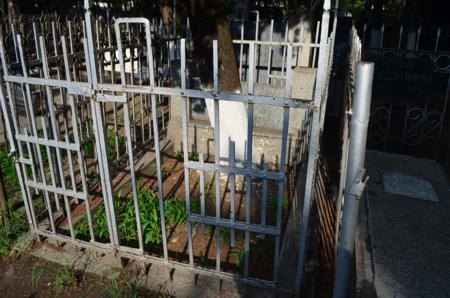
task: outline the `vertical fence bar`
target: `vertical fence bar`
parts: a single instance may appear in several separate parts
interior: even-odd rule
[[[248,124],[246,148],[246,168],[250,170],[252,169],[252,160],[253,156],[252,152],[253,144],[253,115],[254,109],[252,102],[248,102],[247,112],[248,120]],[[254,91],[254,82],[255,54],[255,45],[253,42],[249,44],[250,59],[249,66],[248,89],[248,95],[253,95]],[[251,176],[247,175],[246,178],[246,188],[245,213],[246,211],[245,220],[246,224],[250,225],[251,221],[251,201],[251,185],[252,181]],[[250,241],[250,235],[249,231],[245,231],[244,256],[244,278],[248,278],[249,273]]]
[[[267,75],[267,82],[269,85],[270,81],[271,70],[272,58],[272,45],[271,43],[273,39],[273,35],[274,21],[275,20],[271,19],[270,29],[269,38],[270,43],[269,46],[268,58]]]
[[[280,168],[280,172],[285,178],[286,165],[287,141],[288,137],[289,121],[290,111],[289,107],[284,107],[283,110],[282,141],[281,147]],[[285,98],[290,99],[291,95],[292,77],[292,55],[293,49],[292,44],[288,45],[287,53],[288,55],[286,73],[285,90],[284,94]],[[277,228],[281,231],[282,225],[282,219],[283,203],[285,180],[278,182],[278,191],[277,214],[276,224]],[[273,275],[273,280],[278,283],[278,279],[280,264],[280,258],[281,236],[277,235],[275,238],[275,257],[274,255],[275,263]]]
[[[320,33],[320,26],[321,22],[319,20],[317,23],[315,37],[314,43],[317,44],[319,40]],[[317,47],[314,47],[313,50],[312,67],[314,67],[316,62]]]
[[[329,66],[326,60],[327,54],[326,52],[327,46],[331,0],[325,0],[323,7],[323,10],[321,26],[320,43],[317,78],[315,87],[314,98],[314,106],[312,110],[312,123],[308,155],[307,172],[303,209],[301,217],[301,230],[299,247],[298,262],[295,284],[295,290],[299,295],[304,266],[304,258],[306,250],[306,243],[311,203],[313,196],[317,162],[319,156],[320,134],[320,119],[321,103],[323,91],[323,83],[327,74],[327,67]]]
[[[302,42],[303,43],[304,26],[303,21],[301,27],[300,31],[299,42],[300,43],[297,50],[296,61],[296,62],[295,66],[298,67],[300,62],[300,57],[303,50]]]
[[[283,47],[282,61],[281,70],[281,80],[282,80],[284,73],[284,67],[286,56],[287,47],[286,44],[288,43],[289,37],[289,25],[290,24],[286,23],[285,33]]]
[[[27,187],[26,183],[28,180],[26,168],[26,167],[22,162],[22,171],[21,173],[18,164],[17,160],[16,163],[16,170],[19,176],[19,183],[21,187],[22,193],[23,196],[25,194],[24,198],[26,198],[25,203],[25,205],[30,205],[29,206],[33,224],[35,229],[38,229],[37,218],[34,210],[33,203],[33,197],[31,194],[29,187]],[[30,157],[32,156],[31,151],[31,147],[29,142],[26,142],[27,152]],[[38,191],[36,187],[36,194],[38,194]],[[18,146],[22,146],[20,142]],[[32,160],[32,162],[32,167],[34,164]],[[40,240],[39,236],[38,238],[38,242]],[[32,181],[37,182],[35,179]],[[27,203],[28,200],[28,204]]]
[[[205,172],[204,170],[200,170],[199,174],[200,194],[200,208],[201,216],[205,217]],[[204,155],[203,153],[199,153],[199,160],[200,164],[204,165]]]
[[[350,133],[349,150],[348,154],[349,158],[347,171],[342,222],[342,226],[338,250],[338,256],[335,275],[334,290],[333,297],[348,297],[348,291],[353,260],[355,237],[359,208],[360,198],[356,197],[351,191],[352,186],[355,182],[357,172],[364,167],[368,126],[370,110],[374,64],[373,62],[359,62],[356,67],[355,94],[352,109],[352,118],[350,122]]]
[[[25,107],[26,114],[29,125],[28,126],[31,130],[33,134],[37,136],[37,132],[36,123],[34,112],[34,106],[29,104],[33,102],[31,100],[31,92],[29,84],[25,84],[25,93],[22,86],[22,91],[25,98],[26,98]],[[22,44],[22,40],[20,35],[18,35],[18,47],[20,62],[22,68],[23,76],[28,78],[28,74],[25,60],[24,60]],[[7,92],[10,99],[11,108],[11,112],[14,117],[16,117],[16,111],[14,105],[15,101],[13,99],[16,95],[11,93],[10,86],[11,85],[7,84]],[[39,156],[41,152],[37,150],[41,148],[36,144],[33,148],[35,153],[38,157],[39,164],[42,164],[42,160]],[[36,181],[36,172],[33,165],[32,172],[33,177]],[[2,56],[3,61],[4,60],[3,64],[6,65],[6,61],[4,56]],[[5,74],[7,74],[9,70],[4,69]],[[13,84],[13,90],[15,94],[15,90],[15,89]],[[20,122],[17,122],[18,126],[20,126]],[[4,52],[1,54],[4,55]]]
[[[418,49],[419,51],[420,40],[422,28],[422,26],[420,25],[417,31],[417,37],[415,47],[416,52]],[[381,49],[381,46],[380,47]]]
[[[128,159],[130,170],[131,179],[135,213],[136,220],[137,226],[139,249],[143,252],[144,248],[143,246],[142,229],[140,217],[139,201],[138,200],[136,180],[134,159],[132,139],[130,125],[131,125],[129,115],[128,97],[125,92],[125,102],[123,103],[124,123],[124,127],[126,135],[126,143],[128,154]],[[118,58],[120,67],[121,81],[122,85],[126,85],[126,79],[125,64],[122,50],[123,51],[121,42],[120,31],[119,23],[116,23],[116,34],[118,53]],[[133,126],[135,130],[135,122],[133,116]],[[134,96],[132,93],[132,103],[134,106],[134,102],[133,98]],[[134,115],[134,108],[133,113]]]
[[[366,44],[365,43],[366,34],[367,30],[367,23],[364,23],[363,30],[362,45]]]
[[[108,212],[111,222],[111,231],[110,235],[113,245],[119,245],[119,239],[114,203],[114,195],[111,182],[110,171],[105,142],[106,139],[103,130],[104,126],[100,103],[91,98],[91,107],[96,138],[97,153],[99,165],[100,175],[104,192],[104,197],[109,200],[108,204],[109,208]],[[85,53],[87,68],[87,72],[89,81],[94,86],[98,84],[97,75],[96,52],[94,44],[92,22],[92,17],[89,0],[84,0],[85,14],[85,29],[86,37],[85,41],[86,46],[85,50],[88,51]]]
[[[33,22],[33,35],[35,44],[36,56],[39,59],[40,58],[39,51],[38,38],[36,24],[37,23]]]
[[[234,222],[235,218],[235,196],[236,182],[236,178],[234,173],[230,173],[230,219],[232,223]],[[230,139],[229,142],[229,166],[233,168],[235,167],[235,142]],[[231,228],[230,233],[230,243],[231,247],[235,247],[235,230]]]
[[[100,173],[100,180],[103,191],[103,196],[106,213],[111,244],[115,245],[119,245],[119,237],[117,227],[117,223],[116,219],[117,217],[114,206],[114,202],[112,190],[112,186],[109,177],[109,172],[104,174],[103,169],[103,164],[104,160],[98,157],[97,162],[98,169]],[[101,134],[102,130],[97,126],[99,126],[96,115],[97,115],[97,108],[95,102],[91,98],[90,103],[94,118],[92,119],[93,127],[95,138],[94,140],[97,152],[101,152]],[[92,73],[89,66],[90,64],[90,59],[88,51],[88,43],[86,39],[83,39],[84,48],[87,70],[88,82],[92,82]],[[96,156],[102,155],[101,153]],[[82,140],[81,133],[80,135]]]
[[[109,21],[109,17],[108,19],[107,28],[108,46],[110,50],[110,62],[111,72],[110,74],[111,84],[115,84],[115,51],[112,47],[111,31]],[[114,132],[115,146],[116,156],[116,160],[118,160],[120,156],[119,139],[119,132],[117,118],[117,103],[113,102],[113,110]],[[113,92],[114,96],[115,92]]]
[[[434,51],[435,53],[438,49],[439,43],[441,32],[441,28],[440,26],[437,30],[436,34],[436,38],[435,42]]]
[[[74,96],[71,94],[69,94],[69,104],[71,109],[71,113],[72,127],[75,145],[76,143],[78,147],[77,153],[77,157],[81,179],[83,193],[86,195],[85,203],[86,209],[86,213],[88,221],[88,225],[90,233],[91,241],[95,241],[94,231],[93,230],[92,217],[90,203],[90,199],[87,188],[86,177],[84,164],[84,159],[82,155],[81,146],[81,141],[77,127],[78,127],[78,117],[76,116],[77,112],[75,105]],[[61,40],[63,55],[65,72],[67,81],[71,82],[69,63],[65,37],[62,35]]]
[[[398,47],[399,50],[401,47],[402,40],[403,34],[403,27],[401,24],[399,31]]]
[[[268,183],[268,179],[263,179],[261,199],[261,224],[264,228],[266,226],[267,202]],[[268,173],[269,169],[268,166],[268,162],[264,162],[263,167],[263,169],[264,173]],[[266,234],[262,234],[262,239],[266,238]]]
[[[241,82],[242,80],[242,76],[243,58],[243,49],[244,31],[244,19],[242,14],[241,34],[240,43],[240,44],[239,69],[239,76]]]
[[[184,163],[187,163],[189,160],[188,147],[188,131],[187,120],[188,116],[187,105],[188,98],[183,96],[182,101],[182,111],[183,133],[183,151]],[[182,90],[186,90],[186,52],[185,39],[181,39],[181,86]],[[185,186],[186,206],[188,216],[189,217],[191,213],[190,200],[190,182],[189,169],[186,167],[184,167],[185,182]],[[187,226],[188,238],[189,261],[191,266],[194,266],[193,254],[192,224],[188,217]],[[202,216],[204,216],[204,173],[201,180],[200,180],[202,193],[201,204],[201,208]],[[201,161],[203,164],[203,153],[201,156]],[[203,188],[202,186],[203,181]]]
[[[214,133],[215,155],[215,164],[220,166],[220,128],[219,105],[219,101],[216,97],[214,100]],[[213,94],[216,95],[218,94],[219,81],[218,72],[218,45],[217,40],[213,40]],[[215,174],[215,179],[216,215],[216,220],[220,220],[221,212],[221,207],[220,200],[221,196],[220,185],[220,172],[216,171]],[[216,270],[220,273],[220,231],[220,226],[216,225],[215,231],[216,243]]]
[[[51,87],[45,85],[45,90],[47,94],[47,104],[49,111],[52,129],[52,136],[55,141],[60,141],[59,122],[56,118],[54,106],[54,99],[52,93]],[[50,75],[48,66],[47,53],[45,47],[44,39],[41,35],[40,39],[41,53],[42,63],[44,78],[50,79]],[[61,186],[64,192],[66,191],[65,178],[60,148],[55,148],[56,152],[57,165],[59,172],[59,177]],[[62,195],[66,206],[67,211],[67,215],[72,238],[74,238],[73,225],[72,223],[70,205],[69,206],[67,195]],[[49,146],[47,146],[49,165],[50,171],[53,168],[52,161],[50,154]],[[42,124],[45,138],[48,139],[47,134],[47,130],[45,126],[44,118],[42,118]]]

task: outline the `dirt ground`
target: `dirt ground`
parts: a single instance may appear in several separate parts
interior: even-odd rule
[[[153,291],[144,289],[139,289],[133,285],[133,281],[125,277],[126,273],[121,273],[115,280],[110,281],[105,277],[98,276],[77,270],[73,270],[68,266],[63,266],[53,263],[29,255],[25,255],[18,258],[7,258],[0,260],[0,296],[3,297],[172,297],[171,293],[163,293],[157,290]],[[68,276],[67,287],[62,288],[60,285],[61,280]]]

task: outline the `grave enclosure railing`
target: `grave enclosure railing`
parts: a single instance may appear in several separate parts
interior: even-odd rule
[[[372,108],[369,132],[369,147],[372,149],[441,160],[443,152],[442,147],[446,145],[445,136],[445,129],[447,122],[449,89],[450,85],[450,53],[447,48],[449,39],[448,28],[435,28],[420,26],[413,28],[397,24],[382,24],[375,26],[366,23],[361,25],[359,32],[362,40],[362,52],[363,58],[370,55],[403,58],[411,61],[415,59],[429,62],[432,68],[431,73],[425,72],[421,75],[429,77],[431,84],[430,94],[422,95],[424,98],[395,99],[375,98]],[[412,75],[422,74],[418,72]]]
[[[286,57],[283,74],[284,96],[254,96],[256,42],[248,42],[247,94],[227,93],[219,89],[219,66],[217,41],[213,42],[213,90],[197,90],[188,88],[186,40],[180,39],[180,61],[179,72],[181,86],[167,88],[162,72],[164,56],[157,43],[159,27],[145,18],[118,18],[106,24],[102,18],[93,18],[88,6],[85,15],[73,21],[31,22],[21,31],[9,26],[0,39],[0,54],[2,70],[0,96],[10,150],[16,159],[16,168],[31,230],[36,235],[96,251],[111,253],[145,262],[162,262],[173,268],[187,268],[201,274],[273,287],[279,281],[284,198],[286,185],[286,162],[290,110],[305,109],[312,118],[309,135],[308,166],[301,232],[306,237],[316,169],[332,62],[331,52],[334,35],[328,38],[329,4],[326,0],[321,26],[317,76],[313,101],[291,99],[294,45],[286,42]],[[168,197],[165,189],[167,180],[164,166],[166,141],[165,134],[169,100],[182,99],[169,104],[182,106],[184,201],[186,216],[185,228],[186,246],[181,252],[173,249],[173,235],[182,221],[168,227]],[[267,105],[283,111],[280,160],[276,165],[258,165],[253,160],[253,121],[255,105]],[[188,147],[188,98],[212,99],[214,103],[214,159],[205,160],[203,155],[194,158]],[[245,160],[235,159],[234,142],[220,144],[219,101],[239,102],[246,105],[248,125]],[[209,259],[194,247],[204,224],[215,230],[215,267],[208,266]],[[258,253],[255,241],[270,248],[267,262],[272,268],[271,273],[262,277],[254,277],[251,267]],[[234,255],[237,269],[224,266],[225,255],[221,252],[222,234],[229,235],[232,248],[239,249]],[[221,210],[222,196],[221,175],[229,175],[230,211]],[[243,212],[234,209],[238,176],[243,179]],[[304,247],[306,239],[302,237],[298,269],[303,272]],[[220,156],[220,146],[229,146],[229,156]],[[275,206],[271,219],[265,218],[272,200]],[[262,195],[255,195],[255,182],[262,183]],[[210,189],[206,189],[205,176],[213,176]],[[190,182],[198,174],[199,190]],[[141,173],[149,164],[152,171],[146,176]],[[267,199],[271,187],[275,199]],[[213,212],[206,210],[211,201]],[[255,216],[252,207],[262,215]]]

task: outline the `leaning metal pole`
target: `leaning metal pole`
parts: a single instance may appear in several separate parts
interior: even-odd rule
[[[355,237],[355,232],[357,224],[360,200],[365,183],[362,178],[364,169],[365,154],[371,101],[373,75],[374,71],[374,62],[358,62],[356,67],[355,88],[355,95],[353,100],[352,113],[352,117],[350,123],[350,132],[347,173],[345,186],[344,201],[341,232],[338,249],[338,257],[335,275],[334,290],[333,297],[348,297],[348,291],[353,261]]]

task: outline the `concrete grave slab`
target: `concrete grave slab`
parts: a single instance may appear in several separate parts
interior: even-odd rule
[[[367,188],[367,192],[362,202],[355,246],[357,297],[447,297],[450,292],[449,278],[450,274],[450,235],[450,188],[448,179],[442,167],[435,161],[408,156],[368,150],[366,154],[366,162],[367,174],[370,178]],[[419,196],[418,192],[425,192],[423,188],[429,188],[428,182],[432,187],[440,204],[421,199],[410,199]],[[394,192],[407,190],[408,195],[401,195],[388,191],[390,186]],[[393,184],[386,188],[386,182]],[[386,175],[390,173],[395,176]]]
[[[430,201],[435,202],[439,202],[437,195],[431,183],[420,177],[412,176],[394,172],[387,172],[382,175],[383,184],[385,192],[406,197]]]

